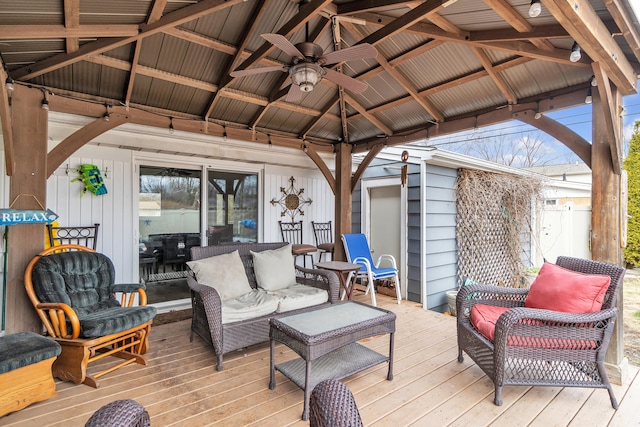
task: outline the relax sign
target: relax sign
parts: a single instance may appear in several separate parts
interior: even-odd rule
[[[4,226],[20,224],[47,223],[51,223],[57,219],[59,216],[49,209],[45,210],[26,210],[4,209],[0,209],[0,226]]]

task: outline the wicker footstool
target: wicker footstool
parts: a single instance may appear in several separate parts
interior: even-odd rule
[[[31,332],[23,332],[8,335],[0,338],[0,416],[22,409],[31,404],[50,398],[56,394],[54,381],[51,366],[61,351],[60,345],[53,340]]]
[[[314,387],[323,380],[344,378],[378,364],[388,362],[387,380],[393,380],[393,348],[396,316],[393,312],[354,302],[346,302],[302,313],[270,320],[270,390],[275,388],[275,370],[279,371],[304,391],[304,405],[302,419],[307,421],[310,395]],[[389,356],[383,355],[356,342],[368,337],[390,333]],[[302,357],[275,365],[275,345],[276,341],[284,344]]]

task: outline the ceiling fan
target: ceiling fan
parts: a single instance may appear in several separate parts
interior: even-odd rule
[[[342,73],[337,72],[328,66],[355,59],[371,59],[377,57],[377,51],[372,45],[365,43],[324,54],[321,47],[315,43],[304,42],[294,45],[285,37],[279,34],[262,34],[261,36],[275,46],[292,57],[292,63],[284,66],[276,66],[237,70],[230,73],[231,77],[239,77],[275,71],[288,72],[292,79],[292,84],[285,99],[289,102],[299,101],[303,92],[312,91],[315,86],[323,77],[355,93],[360,93],[367,89],[368,85]]]

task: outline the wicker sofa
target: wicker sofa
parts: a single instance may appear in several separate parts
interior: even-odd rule
[[[222,306],[223,302],[218,292],[212,287],[198,283],[194,274],[190,271],[187,277],[188,284],[191,290],[192,304],[192,310],[191,341],[195,333],[212,346],[217,357],[217,370],[223,370],[223,354],[269,340],[269,319],[272,318],[310,310],[322,305],[334,303],[339,300],[339,279],[335,273],[326,270],[308,269],[295,266],[296,283],[325,290],[328,294],[328,301],[317,305],[292,310],[281,313],[274,311],[268,314],[237,321],[223,322]],[[219,246],[199,247],[191,247],[191,257],[193,261],[231,253],[238,250],[247,277],[251,288],[257,289],[257,284],[251,252],[259,252],[283,248],[288,243],[254,243]]]

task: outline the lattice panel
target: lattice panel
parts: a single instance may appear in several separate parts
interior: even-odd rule
[[[461,169],[456,183],[457,205],[457,224],[456,231],[458,250],[458,269],[460,282],[465,276],[479,283],[516,287],[520,287],[524,282],[525,266],[522,259],[523,251],[522,242],[529,239],[532,230],[531,221],[532,200],[540,199],[541,183],[533,178]]]

